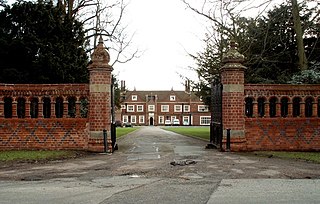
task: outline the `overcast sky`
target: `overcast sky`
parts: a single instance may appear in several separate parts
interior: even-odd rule
[[[139,58],[133,60],[125,64],[116,64],[114,67],[114,72],[119,80],[125,80],[127,88],[132,91],[135,87],[138,90],[169,90],[172,88],[175,90],[184,90],[183,80],[179,76],[180,73],[191,78],[197,77],[195,72],[187,71],[188,66],[194,66],[194,61],[188,56],[188,52],[193,54],[203,49],[202,39],[204,38],[205,28],[198,15],[187,9],[185,5],[179,0],[132,0],[129,4],[125,15],[126,21],[128,21],[130,31],[135,31],[134,42],[134,46],[144,51],[143,55]]]

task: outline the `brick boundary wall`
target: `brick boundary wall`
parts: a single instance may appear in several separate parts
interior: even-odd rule
[[[83,150],[88,148],[88,118],[81,118],[80,111],[80,103],[79,101],[82,97],[88,99],[89,89],[89,84],[0,84],[0,150],[39,149],[43,150],[50,149],[50,150],[57,149]],[[12,118],[5,118],[4,113],[4,98],[12,98]],[[44,118],[43,111],[43,98],[49,98],[51,103],[51,118]],[[55,113],[55,103],[57,98],[63,98],[63,113],[62,118],[56,118]],[[17,100],[21,98],[25,100],[25,116],[22,118],[18,118],[17,111]],[[30,101],[36,98],[38,101],[38,114],[37,118],[31,118],[30,111]],[[68,115],[68,98],[74,98],[76,103],[75,105],[76,112],[74,118],[70,118]]]
[[[257,150],[276,150],[299,151],[320,151],[320,119],[318,113],[320,94],[320,85],[289,85],[255,84],[247,84],[245,87],[245,98],[249,98],[253,99],[253,115],[250,117],[245,116],[246,149],[250,151]],[[293,117],[293,98],[297,98],[301,99],[300,104],[300,116]],[[265,98],[265,114],[262,118],[258,114],[258,107],[257,102],[258,98]],[[269,101],[272,97],[276,99],[276,113],[275,117],[270,117],[268,109],[269,109]],[[305,101],[308,97],[312,99],[312,114],[307,118],[305,114]],[[281,116],[281,110],[282,106],[281,101],[285,97],[288,101],[287,107],[288,111],[286,116]]]
[[[247,118],[245,123],[246,127],[246,151],[263,150],[274,150],[297,151],[320,151],[320,122],[319,118]]]
[[[69,150],[83,150],[87,149],[88,143],[88,120],[85,118],[79,118],[57,119],[50,118],[48,119],[0,119],[0,150],[21,150],[19,149],[27,150],[62,150],[60,149]]]

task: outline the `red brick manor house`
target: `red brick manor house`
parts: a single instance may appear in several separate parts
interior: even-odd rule
[[[125,123],[130,123],[134,125],[159,126],[167,125],[170,120],[171,124],[175,120],[177,125],[193,125],[191,126],[210,125],[210,119],[211,121],[209,107],[202,102],[203,101],[190,90],[190,85],[188,81],[186,82],[184,91],[171,90],[163,91],[137,91],[139,90],[127,91],[125,88],[125,81],[121,81],[121,108],[120,113],[117,114],[117,119]]]

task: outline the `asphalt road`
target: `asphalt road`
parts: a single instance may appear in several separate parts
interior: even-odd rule
[[[320,203],[320,165],[307,162],[258,157],[247,154],[238,154],[205,149],[206,141],[194,139],[163,130],[158,127],[143,127],[138,130],[119,140],[119,150],[111,155],[98,154],[76,159],[50,162],[45,164],[17,164],[9,166],[4,165],[0,166],[0,203],[100,203],[236,203]]]

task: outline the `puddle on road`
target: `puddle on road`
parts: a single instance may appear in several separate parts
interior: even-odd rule
[[[234,160],[235,163],[242,164],[250,164],[257,163],[257,161],[246,159],[242,159],[238,160]]]
[[[178,176],[181,178],[186,179],[201,179],[204,177],[200,175],[195,173],[185,173],[187,174],[183,174],[182,176]]]
[[[158,154],[141,154],[137,155],[131,155],[127,157],[128,162],[129,161],[144,160],[156,160],[161,158],[162,157]]]
[[[232,171],[238,174],[244,174],[244,171],[240,169],[229,169]]]
[[[199,156],[201,155],[205,152],[203,147],[195,146],[175,146],[174,149],[174,153],[178,154],[180,156]]]
[[[274,176],[280,174],[280,172],[275,170],[266,170],[264,171],[259,172],[256,174],[260,175],[269,176]]]

